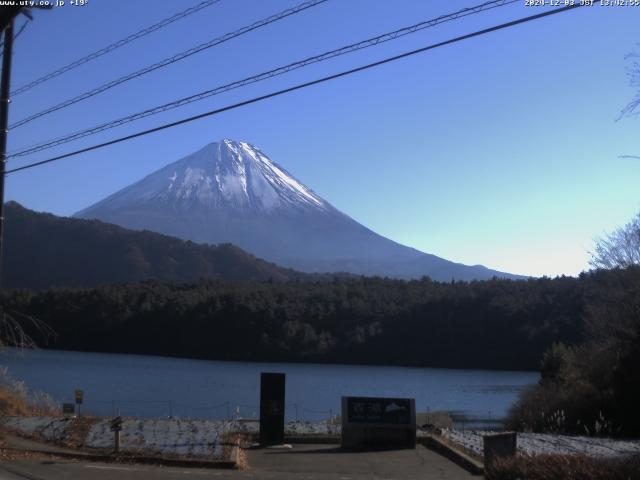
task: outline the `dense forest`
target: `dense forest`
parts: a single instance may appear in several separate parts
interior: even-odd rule
[[[87,289],[55,289],[39,292],[14,290],[5,292],[1,300],[7,311],[39,319],[53,328],[56,337],[38,338],[38,332],[31,332],[42,346],[50,348],[108,352],[121,352],[215,359],[296,361],[412,365],[420,366],[538,370],[544,352],[556,342],[570,344],[582,341],[584,313],[597,307],[599,299],[616,286],[614,280],[623,275],[640,276],[636,270],[620,271],[613,270],[584,274],[577,278],[568,277],[532,279],[525,281],[501,280],[439,283],[427,279],[406,281],[377,278],[344,278],[331,281],[243,282],[208,280],[185,284],[164,283],[155,281],[105,286]]]

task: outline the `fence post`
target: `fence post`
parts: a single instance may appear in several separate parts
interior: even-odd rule
[[[516,432],[506,432],[502,433],[487,435],[483,436],[483,452],[485,473],[493,468],[494,461],[499,458],[510,457],[515,456],[517,451],[517,436]]]

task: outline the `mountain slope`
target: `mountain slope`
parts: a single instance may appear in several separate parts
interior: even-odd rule
[[[6,206],[5,262],[3,276],[4,286],[11,288],[29,288],[40,289],[55,286],[74,286],[85,287],[118,282],[134,282],[150,279],[166,280],[180,282],[194,281],[200,278],[218,278],[231,280],[282,281],[307,277],[301,273],[282,268],[254,257],[235,246],[227,244],[216,246],[201,245],[148,231],[138,232],[101,222],[66,218],[31,211],[14,202],[8,202]]]
[[[335,208],[252,145],[226,139],[208,145],[191,155],[168,165],[76,214],[80,218],[93,218],[138,230],[146,229],[200,243],[232,243],[257,256],[281,265],[309,272],[345,271],[358,274],[390,276],[401,278],[415,278],[427,275],[436,280],[461,280],[486,279],[495,276],[513,278],[517,276],[491,270],[481,266],[468,266],[452,262],[399,244],[375,233]]]

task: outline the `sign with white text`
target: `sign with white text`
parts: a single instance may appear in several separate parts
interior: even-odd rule
[[[342,448],[356,449],[371,448],[415,448],[416,442],[416,427],[415,400],[406,398],[360,397],[342,397]]]

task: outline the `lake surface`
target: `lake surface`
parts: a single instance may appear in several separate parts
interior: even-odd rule
[[[417,412],[445,410],[466,416],[467,427],[491,424],[503,417],[522,389],[538,380],[538,372],[470,370],[397,367],[211,361],[119,354],[109,354],[38,350],[22,351],[8,349],[0,354],[0,365],[8,367],[13,378],[26,382],[29,387],[49,393],[59,402],[73,402],[74,389],[84,389],[83,411],[101,415],[119,414],[129,416],[162,417],[171,415],[186,418],[222,419],[230,416],[257,417],[259,410],[259,384],[261,372],[286,372],[286,420],[315,421],[340,413],[340,396],[378,396],[415,398]]]

